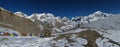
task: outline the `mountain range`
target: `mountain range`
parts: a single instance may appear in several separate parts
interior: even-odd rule
[[[42,42],[44,46],[45,47],[56,47],[54,46],[63,47],[68,47],[66,46],[71,47],[118,47],[120,46],[120,42],[119,39],[120,39],[119,35],[120,31],[119,33],[120,27],[120,14],[110,14],[99,11],[94,12],[94,13],[87,16],[80,16],[74,17],[71,19],[70,19],[66,17],[60,18],[62,17],[55,17],[53,14],[49,13],[45,13],[37,14],[39,13],[34,13],[31,15],[24,14],[23,12],[16,12],[14,13],[7,10],[1,7],[0,8],[0,32],[6,31],[11,32],[11,30],[15,30],[13,31],[21,33],[20,34],[20,36],[25,36],[22,34],[34,34],[45,33],[45,39],[46,37],[49,41],[45,40],[47,41],[46,43],[48,44],[45,44]]]

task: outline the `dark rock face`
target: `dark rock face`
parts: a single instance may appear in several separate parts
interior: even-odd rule
[[[6,10],[4,10],[0,8],[0,26],[7,28],[9,28],[20,32],[21,33],[40,33],[40,27],[38,27],[38,24],[33,22],[30,20],[26,18],[20,17],[13,14],[13,13]]]

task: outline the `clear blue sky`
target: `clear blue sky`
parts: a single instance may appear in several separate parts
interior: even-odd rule
[[[100,10],[100,11],[108,13],[114,13],[112,14],[120,13],[120,0],[0,0],[0,7],[2,7],[13,12],[20,11],[29,15],[31,15],[33,13],[52,13],[56,16],[61,16],[61,17],[65,16],[69,18],[76,16],[85,16],[95,12],[96,11]]]

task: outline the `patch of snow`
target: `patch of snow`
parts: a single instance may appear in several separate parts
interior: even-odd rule
[[[107,32],[109,33],[105,33],[104,32],[103,37],[109,38],[115,41],[115,42],[119,42],[120,44],[120,31],[118,30],[108,30]]]
[[[5,38],[4,36],[2,37],[1,35],[0,39],[6,38],[10,39],[6,41],[0,41],[0,47],[41,47],[39,46],[47,47],[51,47],[51,45],[49,43],[52,38],[42,38],[29,36],[24,37],[20,36],[12,37],[6,36]]]
[[[86,45],[88,43],[86,39],[80,38],[76,38],[78,43],[82,45]]]
[[[96,45],[97,43],[98,47],[120,47],[118,45],[110,43],[110,42],[107,41],[109,40],[104,38],[104,39],[99,38],[96,40]]]

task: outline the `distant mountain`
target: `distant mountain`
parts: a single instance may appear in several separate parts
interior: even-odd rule
[[[110,14],[104,13],[100,11],[96,11],[96,12],[87,16],[83,16],[72,18],[72,21],[78,22],[82,24],[84,24],[88,23],[102,19],[105,19],[103,18],[114,16],[114,14]]]
[[[15,12],[14,14],[20,17],[27,17],[27,15],[21,12]]]
[[[101,29],[114,30],[120,30],[120,15],[119,14],[114,16],[109,17],[99,20],[86,24],[81,25],[84,27],[87,27],[92,28]]]
[[[110,14],[104,13],[100,11],[98,11],[94,13],[89,15],[89,16],[80,17],[76,17],[71,20],[74,21],[77,23],[81,24],[81,27],[84,28],[90,28],[99,29],[112,30],[120,30],[120,20],[119,22],[120,18],[120,14]]]

